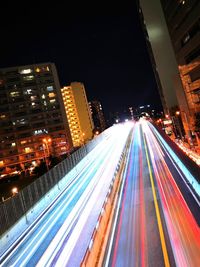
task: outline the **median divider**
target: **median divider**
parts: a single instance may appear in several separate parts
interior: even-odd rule
[[[83,259],[80,266],[83,267],[87,267],[102,266],[102,264],[109,235],[110,230],[113,219],[114,214],[118,196],[118,193],[121,185],[125,164],[125,160],[126,156],[129,146],[130,142],[127,143],[121,156],[114,175],[104,202],[94,230],[87,249]]]

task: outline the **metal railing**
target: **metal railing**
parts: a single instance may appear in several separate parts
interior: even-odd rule
[[[105,137],[104,133],[101,134],[79,149],[77,150],[67,158],[51,169],[46,173],[30,184],[13,197],[8,199],[0,204],[0,236],[2,235],[11,227],[22,217],[43,197],[68,173]],[[26,222],[29,224],[32,222]]]

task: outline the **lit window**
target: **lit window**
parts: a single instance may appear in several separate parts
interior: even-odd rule
[[[43,99],[45,99],[45,95],[43,93],[42,98]]]
[[[51,98],[50,103],[55,103],[56,101],[56,99],[52,99]]]
[[[35,70],[35,72],[39,73],[41,71],[39,67],[38,66]]]
[[[50,71],[49,67],[47,65],[46,70],[49,71]]]
[[[40,130],[36,130],[32,133],[35,135],[43,134],[44,133],[48,133],[48,130],[44,129],[38,129]]]
[[[25,153],[27,153],[31,152],[31,148],[29,147],[27,147],[23,150],[25,150]]]
[[[18,119],[16,122],[18,123],[16,124],[23,125],[27,123],[27,121],[23,118],[22,119]]]
[[[53,93],[50,93],[48,94],[49,98],[55,97],[55,93],[51,92]]]
[[[7,115],[3,114],[1,116],[0,114],[0,119],[3,119],[7,117],[5,116]]]
[[[47,103],[45,100],[43,103],[46,107]]]
[[[34,79],[34,76],[32,75],[26,75],[28,76],[24,76],[23,79],[23,80],[28,81],[30,81]]]
[[[4,161],[0,161],[0,166],[3,166],[4,165]]]
[[[53,91],[53,86],[47,86],[47,91]]]
[[[10,92],[10,96],[12,97],[16,97],[20,95],[20,92],[18,91],[12,91],[14,92]]]
[[[32,96],[30,97],[31,101],[35,101],[37,98],[37,96]]]
[[[28,74],[32,72],[32,70],[30,69],[22,69],[24,70],[20,70],[19,73],[22,74]]]
[[[11,145],[12,147],[16,146],[16,143],[14,141]]]
[[[28,95],[32,94],[32,89],[28,89],[24,91],[24,94],[28,94]]]
[[[27,140],[23,140],[20,142],[22,145],[27,143]]]
[[[32,102],[31,105],[34,106],[37,104],[34,102]]]

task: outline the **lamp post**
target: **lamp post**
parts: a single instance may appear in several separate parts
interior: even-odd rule
[[[47,169],[48,171],[49,169],[49,167],[47,159],[50,155],[49,145],[47,144],[50,144],[52,140],[51,138],[43,138],[42,142],[43,140],[43,145],[44,153],[45,161]],[[45,150],[45,148],[47,151],[47,156]]]
[[[13,187],[15,188],[12,188],[12,195],[15,196],[18,192],[18,188],[17,187]]]

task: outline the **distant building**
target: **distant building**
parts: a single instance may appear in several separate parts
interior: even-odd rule
[[[137,119],[143,117],[148,117],[154,119],[158,118],[159,117],[164,115],[161,112],[154,108],[149,104],[147,105],[143,105],[139,106],[133,110],[134,114],[134,118]]]
[[[72,147],[72,143],[63,104],[58,77],[55,65],[51,63],[38,64],[14,67],[10,68],[0,69],[0,167],[12,167],[21,165],[21,167],[27,166],[47,157],[51,154],[57,156],[68,152]]]
[[[127,108],[125,108],[118,111],[110,112],[109,117],[109,125],[111,126],[116,123],[122,123],[127,121],[128,120],[133,120],[134,115],[133,112],[133,108],[131,107]]]
[[[93,101],[89,102],[90,109],[94,125],[94,130],[97,131],[101,132],[105,130],[106,129],[106,125],[104,116],[103,112],[102,107],[99,101]]]
[[[85,143],[93,137],[93,129],[94,127],[90,111],[84,86],[82,83],[78,82],[73,82],[68,86],[66,86],[61,89],[63,99],[66,113],[69,124],[73,145],[75,147],[81,146],[81,145]]]

